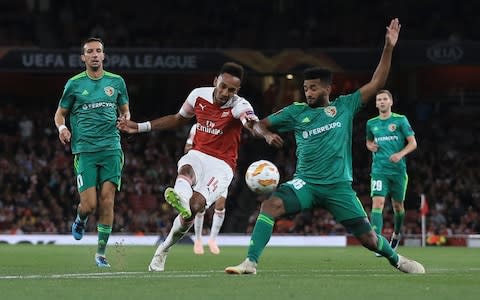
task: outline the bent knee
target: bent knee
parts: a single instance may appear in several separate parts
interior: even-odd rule
[[[362,245],[370,250],[375,251],[377,250],[378,239],[374,231],[372,229],[372,231],[365,233],[358,237],[358,238]]]
[[[285,208],[282,199],[273,196],[263,202],[261,207],[261,211],[268,214],[273,217],[276,218],[281,216],[285,214]]]

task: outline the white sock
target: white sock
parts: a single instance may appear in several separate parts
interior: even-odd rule
[[[192,221],[183,223],[182,218],[178,214],[172,225],[172,227],[168,235],[164,241],[164,242],[159,245],[154,255],[158,255],[162,252],[167,252],[171,246],[172,246],[182,238],[188,232],[191,227],[193,223]]]
[[[187,177],[180,175],[179,175],[176,180],[174,187],[175,192],[179,195],[183,203],[185,203],[189,205],[190,198],[192,197],[193,193],[193,191],[191,185],[191,181]]]
[[[221,210],[219,210],[215,209],[215,213],[214,214],[211,228],[210,237],[211,240],[215,240],[223,224],[225,217],[225,209]]]
[[[202,231],[204,219],[205,211],[204,211],[196,214],[194,222],[194,228],[195,236],[195,240],[201,240],[202,236]]]

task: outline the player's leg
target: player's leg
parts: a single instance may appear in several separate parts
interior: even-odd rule
[[[385,197],[379,196],[373,196],[372,201],[371,220],[371,224],[374,230],[377,234],[382,234],[383,226],[383,210],[385,201]]]
[[[402,201],[397,201],[393,199],[392,202],[394,213],[394,231],[391,238],[390,243],[393,249],[397,250],[401,237],[401,231],[403,227],[405,216],[404,202]]]
[[[398,263],[398,256],[394,250],[390,246],[388,242],[382,235],[375,232],[369,222],[367,218],[359,216],[359,217],[354,218],[341,221],[342,225],[357,238],[362,245],[368,249],[377,253],[384,257],[389,261],[391,265],[396,266]]]
[[[210,234],[208,242],[209,248],[211,253],[215,254],[219,254],[220,250],[217,244],[216,239],[219,233],[224,221],[225,217],[225,204],[226,198],[222,196],[215,202],[214,212]]]
[[[97,206],[97,195],[96,186],[98,177],[94,159],[87,153],[81,153],[74,156],[74,169],[76,177],[77,188],[80,198],[80,202],[77,208],[77,213],[76,218],[72,224],[72,234],[75,239],[78,240],[82,239],[85,231],[86,224],[88,220],[88,216],[94,212]]]
[[[405,273],[422,274],[426,272],[423,265],[414,260],[408,258],[398,254],[393,250],[385,238],[381,235],[377,234],[371,228],[368,232],[369,223],[367,227],[368,219],[364,218],[362,219],[353,219],[342,222],[342,224],[346,223],[346,228],[348,228],[365,247],[374,252],[382,254],[389,262],[392,266]]]
[[[371,223],[372,227],[376,234],[381,235],[382,235],[383,225],[383,210],[385,201],[385,197],[381,196],[374,196],[372,199],[372,208],[370,216],[371,220]],[[382,255],[378,253],[374,253],[378,257],[382,257]]]
[[[80,193],[80,202],[77,208],[77,214],[71,229],[73,237],[77,240],[82,239],[85,232],[85,228],[88,220],[88,216],[94,212],[96,208],[97,204],[97,192],[95,187],[90,187]]]
[[[204,211],[200,212],[195,215],[194,226],[194,235],[195,237],[193,249],[194,253],[198,255],[203,255],[204,253],[203,245],[202,240],[202,232],[204,220],[205,213],[205,209]]]
[[[114,215],[114,199],[116,187],[112,182],[106,181],[102,184],[100,192],[100,196],[98,200],[98,224],[97,222],[98,239],[97,250],[95,255],[95,259],[97,266],[102,267],[110,267],[106,259],[106,255],[105,254],[110,234],[111,234],[112,230]]]
[[[311,208],[312,200],[312,196],[303,180],[298,179],[294,179],[281,185],[270,197],[262,203],[261,209],[252,233],[248,250],[247,258],[239,265],[225,268],[225,272],[231,274],[256,274],[256,266],[263,251],[272,235],[275,219],[285,214],[291,214],[296,213],[304,209]]]
[[[382,234],[383,226],[383,213],[385,198],[388,192],[388,187],[386,178],[382,175],[378,174],[371,174],[371,186],[372,208],[370,217],[371,219],[371,224],[374,230],[378,234]]]
[[[95,259],[97,266],[102,267],[110,267],[109,263],[107,262],[105,252],[112,229],[114,218],[114,201],[116,189],[120,190],[121,186],[121,172],[123,167],[124,159],[123,153],[120,149],[113,151],[104,151],[98,154],[99,158],[98,163],[100,165],[99,172],[99,179],[100,193],[98,201],[98,224],[97,222],[98,240],[97,249]]]
[[[178,161],[178,174],[173,188],[167,188],[165,191],[165,200],[174,208],[175,208],[184,219],[190,219],[192,215],[191,198],[193,194],[193,188],[204,176],[204,166],[205,162],[201,159],[205,158],[197,151],[191,150]],[[197,207],[195,210],[198,212],[202,210]]]
[[[149,266],[149,271],[154,271],[159,272],[164,271],[164,266],[167,255],[170,248],[174,245],[188,233],[193,224],[194,220],[193,218],[185,219],[179,214],[175,219],[173,223],[170,231],[165,240],[158,246]],[[205,197],[201,194],[197,192],[193,192],[191,199],[192,202],[199,203],[206,203]],[[192,213],[196,214],[197,212],[192,210]],[[205,204],[202,206],[205,207]]]
[[[262,203],[260,212],[258,216],[251,236],[247,257],[242,263],[236,266],[226,267],[225,272],[229,274],[256,274],[256,268],[258,261],[272,234],[276,218],[282,216],[285,212],[285,208],[282,199],[275,195],[273,195]]]
[[[390,243],[393,249],[397,250],[401,237],[401,230],[402,232],[405,216],[404,199],[405,199],[407,184],[408,186],[408,178],[407,174],[404,174],[400,176],[394,176],[391,181],[392,181],[392,189],[391,193],[392,197],[392,203],[394,215],[394,231],[391,238]]]
[[[338,221],[350,232],[356,237],[363,246],[372,251],[380,254],[388,260],[390,264],[404,272],[413,273],[424,273],[423,266],[417,262],[400,256],[393,250],[388,242],[382,235],[375,232],[368,220],[367,215],[360,201],[351,187],[351,183],[337,183],[331,191],[326,207]]]

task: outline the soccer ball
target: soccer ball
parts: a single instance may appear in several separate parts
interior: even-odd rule
[[[279,182],[280,175],[276,166],[272,162],[265,160],[260,160],[252,163],[248,168],[245,175],[245,180],[248,187],[255,193],[264,194],[272,192],[277,186]]]

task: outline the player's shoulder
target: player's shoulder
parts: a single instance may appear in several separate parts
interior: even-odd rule
[[[104,77],[106,78],[119,80],[123,80],[122,76],[118,74],[107,71],[104,71]]]
[[[331,103],[332,105],[336,106],[352,99],[360,98],[361,97],[360,90],[356,90],[355,92],[349,94],[345,94],[337,96]]]
[[[289,105],[285,106],[284,109],[293,110],[297,111],[304,110],[309,108],[308,104],[305,102],[299,102],[295,101]]]
[[[392,118],[401,119],[406,119],[406,116],[401,114],[395,113],[392,112],[391,118],[392,116]]]
[[[193,94],[204,97],[204,98],[208,96],[212,97],[213,93],[214,87],[200,87],[193,89],[191,92],[191,94]]]
[[[201,98],[206,100],[209,102],[213,102],[213,92],[214,88],[212,87],[197,87],[199,88],[194,88],[189,94],[188,98],[191,99],[195,100],[199,98]]]
[[[85,71],[82,71],[82,72],[75,75],[69,78],[69,82],[70,80],[71,82],[83,79],[87,77],[87,75]]]
[[[371,118],[367,120],[367,124],[370,124],[378,121],[379,119],[380,121],[380,117],[378,116]]]
[[[281,111],[285,112],[289,112],[296,113],[305,111],[310,109],[310,106],[305,102],[298,102],[296,101],[286,106],[281,109]]]

